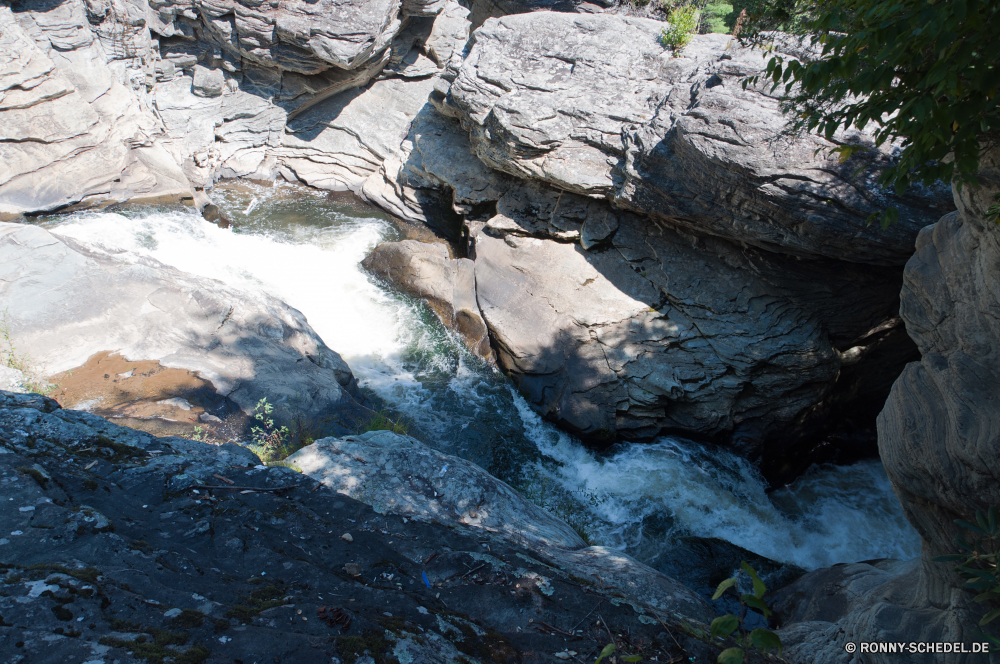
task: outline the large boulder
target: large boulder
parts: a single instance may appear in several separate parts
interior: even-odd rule
[[[269,296],[238,291],[212,280],[193,277],[151,259],[125,256],[57,235],[36,226],[0,223],[0,299],[4,304],[16,349],[32,360],[40,374],[52,375],[79,367],[98,352],[117,352],[129,360],[157,360],[162,366],[193,371],[249,415],[262,398],[275,406],[278,420],[284,424],[301,417],[301,423],[320,431],[336,414],[354,402],[350,394],[356,387],[351,371],[338,354],[324,345],[300,312]]]
[[[458,527],[470,527],[496,535],[545,557],[574,577],[597,580],[602,587],[614,588],[631,601],[647,605],[669,614],[682,615],[706,623],[715,615],[705,600],[681,584],[620,552],[601,547],[589,547],[571,527],[527,500],[509,486],[467,460],[439,452],[410,437],[386,431],[374,431],[355,436],[322,439],[289,457],[288,462],[335,491],[372,506],[376,512]]]
[[[0,647],[9,662],[129,662],[166,634],[171,643],[158,650],[176,661],[405,662],[412,664],[484,664],[521,661],[560,664],[575,652],[597,652],[607,644],[607,628],[642,644],[642,654],[659,661],[715,660],[720,649],[685,634],[693,619],[622,598],[618,588],[561,571],[529,549],[478,529],[383,514],[287,467],[261,465],[254,453],[233,445],[211,445],[176,437],[156,437],[109,422],[91,413],[60,409],[57,403],[40,395],[0,394],[0,548],[3,552]]]
[[[473,236],[478,304],[492,336],[500,365],[510,372],[524,395],[540,412],[587,439],[648,438],[667,431],[735,441],[750,455],[776,459],[819,431],[852,419],[874,419],[894,376],[913,351],[895,314],[900,276],[895,269],[821,260],[797,261],[716,238],[693,236],[610,207],[606,202],[542,188],[520,187],[502,196],[496,216]]]
[[[315,74],[331,68],[353,69],[386,48],[400,26],[400,0],[376,0],[368,2],[349,0],[294,1],[275,3],[246,0],[150,0],[151,29],[163,37],[186,36],[198,32],[202,38],[239,57],[258,65],[306,74]]]
[[[82,201],[92,203],[140,198],[191,196],[189,180],[156,137],[163,129],[143,97],[144,76],[139,68],[109,68],[102,46],[91,32],[82,2],[32,4],[32,12],[13,13],[9,6],[0,6],[0,206],[0,214],[15,214],[27,211],[52,210]]]
[[[855,661],[888,662],[899,660],[888,653],[850,660],[842,652],[843,644],[816,637],[824,633],[855,641],[964,643],[967,647],[983,641],[977,624],[991,605],[976,604],[949,563],[933,562],[936,556],[959,552],[954,538],[965,534],[954,520],[973,521],[975,513],[1000,504],[1000,363],[1000,242],[994,223],[986,221],[986,212],[1000,188],[1000,150],[984,153],[979,187],[966,186],[954,196],[959,209],[919,233],[916,253],[906,265],[900,309],[908,332],[921,351],[921,360],[908,365],[895,383],[878,421],[879,451],[905,514],[924,540],[921,559],[904,566],[878,565],[880,573],[857,566],[815,571],[782,592],[789,623],[784,638],[805,662]],[[1000,662],[1000,652],[988,655],[959,652],[909,656],[907,662]],[[819,595],[827,598],[808,603],[795,598]],[[837,609],[818,613],[814,607],[825,604]]]
[[[407,240],[380,244],[363,260],[362,265],[370,272],[386,279],[408,294],[423,299],[437,315],[445,326],[456,331],[472,352],[490,361],[494,356],[489,341],[487,325],[480,314],[476,293],[475,267],[473,261],[464,258],[454,259],[449,257],[446,245]]]
[[[737,48],[727,35],[699,35],[677,58],[658,41],[663,23],[631,17],[538,12],[491,19],[475,32],[473,45],[449,89],[443,108],[468,127],[474,152],[487,165],[519,177],[543,181],[563,190],[606,198],[623,207],[693,230],[783,253],[886,265],[902,265],[912,252],[916,232],[951,207],[944,190],[916,191],[899,200],[876,186],[873,180],[891,156],[872,147],[865,155],[842,164],[828,151],[837,144],[812,136],[786,137],[778,99],[763,87],[742,89],[741,78],[762,71],[767,52]],[[891,203],[900,208],[900,222],[886,230],[867,224],[868,216]],[[863,133],[836,137],[841,142],[872,143]]]

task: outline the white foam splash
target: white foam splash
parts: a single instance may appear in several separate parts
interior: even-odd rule
[[[567,434],[548,428],[518,395],[515,399],[527,428],[543,453],[560,464],[555,469],[541,463],[538,470],[559,482],[566,491],[584,497],[595,518],[595,535],[604,545],[633,549],[639,547],[643,532],[637,525],[650,515],[667,514],[675,521],[672,533],[723,539],[768,558],[812,569],[837,563],[887,557],[907,559],[919,554],[921,539],[905,519],[880,461],[864,461],[848,466],[817,466],[788,486],[767,495],[765,482],[749,461],[723,450],[709,450],[698,444],[666,436],[650,444],[623,445],[613,454],[603,459],[576,443]]]
[[[327,224],[291,223],[276,231],[261,227],[251,235],[217,228],[192,211],[151,211],[136,219],[113,213],[78,213],[53,225],[54,233],[153,258],[182,270],[218,280],[246,291],[248,297],[264,291],[299,309],[327,344],[342,355],[362,383],[427,430],[443,430],[461,415],[465,422],[496,410],[495,391],[480,388],[490,382],[488,370],[477,364],[419,305],[382,290],[358,265],[366,253],[392,231],[387,222],[376,217],[341,215]],[[905,520],[879,461],[814,469],[789,487],[766,495],[762,479],[746,461],[729,453],[666,437],[652,444],[623,445],[611,457],[598,457],[565,433],[542,421],[512,389],[510,395],[523,423],[525,435],[556,464],[538,462],[534,470],[550,478],[579,501],[592,522],[598,543],[633,550],[641,544],[643,519],[662,513],[673,519],[672,533],[721,538],[764,556],[811,569],[836,563],[883,557],[909,558],[919,554],[919,538]],[[252,188],[260,203],[254,214],[264,219],[282,188]],[[445,389],[424,387],[429,376]],[[414,368],[413,355],[419,356],[420,370]],[[316,196],[306,190],[295,195]]]

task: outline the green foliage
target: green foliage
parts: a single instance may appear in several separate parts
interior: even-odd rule
[[[934,558],[938,562],[958,562],[954,569],[965,580],[964,587],[976,593],[975,602],[993,604],[995,608],[986,612],[979,623],[979,627],[984,627],[1000,616],[1000,608],[995,607],[1000,599],[1000,568],[998,568],[998,554],[1000,554],[1000,521],[996,507],[990,507],[986,513],[977,510],[974,524],[956,519],[955,523],[970,532],[972,536],[968,541],[962,536],[957,537],[956,542],[963,553],[952,554]],[[1000,645],[1000,638],[989,634],[983,634],[987,639],[996,645]]]
[[[761,41],[761,29],[773,26],[779,14],[795,32],[810,33],[821,54],[817,60],[802,62],[774,54],[762,75],[748,79],[743,85],[770,80],[774,89],[784,84],[783,108],[790,116],[792,130],[816,131],[832,141],[837,130],[872,127],[877,146],[899,139],[903,147],[896,163],[882,173],[878,183],[900,194],[913,183],[928,185],[940,180],[960,186],[977,183],[981,145],[995,142],[1000,132],[1000,67],[995,66],[992,41],[1000,30],[1000,4],[994,0],[818,0],[810,5],[787,0],[764,3],[765,9],[755,14],[754,29],[741,33],[741,41]],[[845,158],[860,146],[847,145],[836,148]],[[895,220],[894,211],[882,217],[885,224]]]
[[[987,220],[989,220],[996,224],[1000,224],[1000,193],[998,193],[994,196],[997,203],[988,208],[987,213]]]
[[[595,664],[599,664],[607,658],[616,654],[616,645],[612,642],[604,647],[595,661]],[[625,662],[632,663],[641,661],[641,656],[637,655],[631,655],[629,656],[616,656],[616,660],[620,662]]]
[[[747,562],[743,561],[737,576],[722,580],[712,598],[718,599],[731,589],[737,596],[741,605],[741,613],[739,617],[729,614],[717,618],[710,624],[710,639],[731,637],[742,647],[730,647],[720,653],[717,662],[721,664],[742,664],[745,656],[745,649],[751,646],[763,652],[776,649],[780,658],[782,646],[779,637],[772,631],[759,628],[746,633],[742,628],[747,609],[752,608],[759,610],[768,618],[772,613],[762,598],[767,589],[757,573]],[[738,581],[744,573],[749,576],[752,583],[753,593],[738,593]]]
[[[815,2],[806,2],[802,0],[733,0],[733,11],[726,19],[726,25],[731,29],[735,28],[740,14],[745,13],[739,33],[746,42],[759,43],[769,32],[776,31],[799,35],[806,34],[809,21],[814,18]]]
[[[409,426],[404,422],[400,420],[392,420],[384,409],[380,409],[379,411],[375,412],[369,420],[358,424],[357,433],[363,433],[371,431],[390,431],[402,435],[407,435],[409,431]]]
[[[273,405],[269,403],[266,398],[262,398],[257,404],[252,417],[256,424],[251,427],[251,441],[248,447],[253,451],[265,462],[270,462],[282,459],[291,453],[289,431],[287,427],[276,427],[272,417]]]
[[[701,20],[699,28],[699,32],[704,33],[729,33],[732,27],[728,24],[727,20],[734,10],[734,6],[725,2],[713,1],[709,1],[705,5],[701,15]]]
[[[675,8],[670,11],[668,19],[668,26],[661,31],[660,41],[666,47],[670,48],[676,57],[679,53],[690,41],[698,25],[699,13],[695,6],[691,5]]]

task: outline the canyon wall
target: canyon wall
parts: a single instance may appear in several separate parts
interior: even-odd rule
[[[782,635],[796,658],[817,662],[863,661],[882,662],[898,661],[893,654],[851,658],[842,651],[843,641],[923,642],[980,643],[985,641],[976,625],[992,606],[971,602],[975,594],[961,587],[964,581],[952,569],[954,563],[934,562],[935,557],[959,552],[956,536],[971,537],[954,520],[975,521],[975,513],[1000,504],[1000,235],[1000,229],[985,214],[1000,189],[1000,152],[994,149],[983,154],[980,186],[957,188],[953,195],[958,209],[918,235],[916,254],[906,264],[900,309],[907,331],[920,348],[921,361],[908,364],[895,383],[878,421],[879,452],[906,515],[923,539],[922,557],[910,562],[878,561],[834,567],[810,573],[778,594],[777,608],[787,626]],[[990,654],[943,653],[909,657],[912,662],[998,662],[1000,658],[995,646]]]
[[[726,35],[699,35],[678,58],[657,41],[662,23],[610,13],[593,4],[463,7],[453,1],[274,3],[196,0],[69,0],[15,4],[3,9],[5,57],[41,62],[35,78],[8,82],[8,99],[31,94],[23,104],[64,104],[58,114],[90,123],[49,139],[42,122],[4,121],[25,135],[5,148],[32,151],[15,179],[0,183],[2,212],[35,212],[79,204],[171,194],[204,204],[213,181],[225,177],[290,180],[329,190],[352,190],[400,218],[428,224],[465,247],[472,264],[462,266],[463,304],[439,304],[447,323],[469,320],[470,346],[499,363],[538,411],[580,437],[599,443],[676,433],[724,442],[761,461],[772,480],[793,475],[811,461],[873,452],[873,421],[894,377],[916,353],[897,316],[901,266],[911,254],[916,233],[952,205],[941,190],[912,190],[898,200],[873,184],[893,155],[856,131],[835,138],[871,146],[844,164],[827,152],[835,144],[811,136],[785,136],[777,98],[765,87],[743,89],[740,80],[764,67],[764,54],[740,48]],[[143,141],[125,141],[117,134],[133,126],[100,116],[109,100],[121,98],[143,130]],[[890,203],[901,207],[900,222],[884,232],[865,223],[870,214]],[[113,150],[115,157],[91,161],[101,150]],[[99,79],[112,94],[92,89]],[[508,10],[532,12],[488,18]]]

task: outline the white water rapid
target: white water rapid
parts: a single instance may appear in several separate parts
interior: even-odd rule
[[[413,433],[436,448],[469,458],[522,489],[529,496],[585,531],[593,542],[624,549],[654,565],[680,536],[720,539],[774,560],[810,569],[837,563],[885,557],[910,558],[919,554],[920,539],[905,520],[879,461],[866,461],[847,467],[816,467],[792,485],[767,495],[761,477],[741,458],[679,439],[663,438],[652,444],[622,444],[599,456],[540,419],[500,375],[471,356],[422,305],[387,290],[364,272],[358,263],[377,242],[401,237],[392,222],[382,215],[327,199],[324,193],[287,185],[268,187],[242,185],[216,188],[214,196],[237,225],[237,231],[220,229],[187,209],[130,208],[125,212],[84,212],[49,220],[45,225],[56,234],[152,257],[187,272],[214,278],[246,291],[248,299],[266,291],[302,311],[322,338],[348,362],[360,382],[413,424]]]

